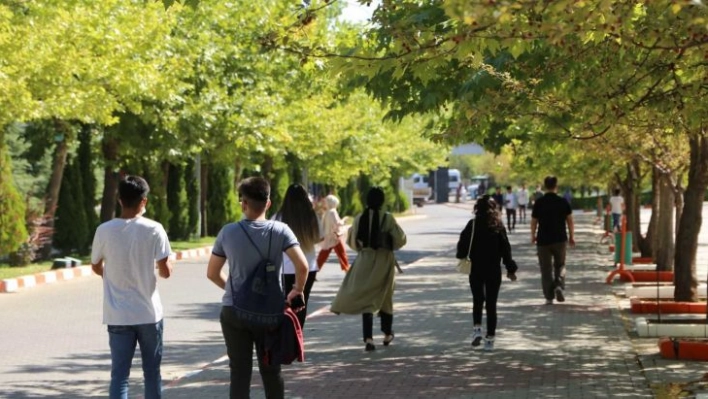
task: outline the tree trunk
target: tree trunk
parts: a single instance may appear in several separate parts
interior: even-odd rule
[[[261,165],[261,170],[262,176],[270,182],[272,182],[274,175],[274,164],[272,156],[266,155],[262,164]],[[273,191],[274,187],[271,187],[271,191]]]
[[[658,214],[658,219],[656,235],[656,249],[655,260],[658,270],[665,271],[673,270],[673,265],[675,253],[674,230],[674,214],[673,210],[674,204],[674,193],[669,175],[664,174],[659,177],[659,182],[655,189],[658,192],[659,200],[657,208],[654,208],[652,214]]]
[[[639,250],[639,238],[641,235],[641,228],[639,214],[639,198],[638,191],[639,183],[638,163],[634,162],[627,163],[627,174],[625,179],[621,181],[623,198],[625,199],[625,213],[627,220],[627,231],[632,232],[632,251]]]
[[[201,176],[200,181],[201,185],[200,192],[200,199],[201,221],[201,237],[204,237],[208,235],[207,225],[208,219],[208,214],[207,197],[209,188],[208,183],[209,164],[203,162],[200,170]]]
[[[238,193],[237,192],[238,186],[241,180],[242,180],[243,172],[243,168],[242,164],[241,159],[242,158],[238,157],[234,160],[234,177],[233,186],[234,192]]]
[[[48,186],[44,212],[50,223],[53,225],[53,218],[55,213],[62,181],[68,153],[69,129],[71,128],[63,121],[56,120],[55,124],[58,138],[54,154],[52,174]]]
[[[102,151],[104,159],[104,185],[101,203],[100,220],[102,223],[112,219],[115,214],[117,202],[117,193],[120,176],[117,170],[115,170],[118,159],[118,154],[119,148],[117,140],[105,132],[102,144]]]
[[[639,246],[641,257],[655,259],[656,255],[658,226],[658,220],[659,214],[662,210],[659,203],[659,197],[660,173],[657,168],[653,167],[652,170],[652,209],[649,223],[646,234],[639,242]]]
[[[47,188],[44,212],[44,222],[43,226],[53,232],[54,224],[54,219],[56,211],[68,153],[71,130],[71,126],[66,122],[55,118],[54,123],[56,130],[57,141],[52,164],[52,173]],[[51,236],[40,250],[41,258],[47,259],[51,256],[52,242]]]
[[[702,131],[689,136],[690,158],[688,181],[684,196],[684,207],[679,223],[678,233],[676,239],[675,262],[675,285],[674,300],[679,301],[697,301],[696,257],[699,234],[702,222],[702,209],[704,196],[708,182],[708,141],[705,136],[706,132]]]
[[[675,202],[674,207],[676,216],[675,217],[676,222],[674,226],[675,229],[674,234],[676,236],[678,235],[679,223],[678,223],[681,219],[684,204],[683,197],[685,191],[681,185],[682,176],[677,177],[677,183],[674,194]]]

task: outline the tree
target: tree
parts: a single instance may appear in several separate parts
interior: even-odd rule
[[[85,255],[90,244],[89,239],[93,232],[90,228],[86,215],[81,168],[80,162],[75,156],[65,169],[62,180],[56,214],[56,219],[54,225],[54,229],[53,246],[61,251],[65,254],[78,253]]]
[[[523,141],[589,140],[624,131],[623,125],[631,122],[635,126],[662,124],[683,136],[691,152],[683,213],[678,226],[676,261],[676,300],[695,300],[695,253],[702,200],[708,173],[702,162],[708,155],[704,152],[706,106],[701,100],[705,95],[705,28],[706,8],[700,4],[665,1],[642,3],[613,2],[601,7],[599,2],[556,1],[551,3],[513,1],[505,3],[431,0],[414,2],[389,0],[382,2],[374,13],[372,28],[355,45],[341,51],[340,61],[335,61],[336,71],[348,77],[351,86],[361,87],[390,106],[389,116],[396,118],[406,114],[433,112],[441,116],[440,137],[447,142],[476,141],[488,148],[500,148],[515,139]],[[337,55],[315,46],[290,45],[309,57],[332,57]],[[654,131],[635,131],[647,140]],[[633,160],[622,158],[616,161],[621,165]]]
[[[6,147],[4,135],[0,135],[0,254],[6,254],[16,250],[27,240],[28,234],[25,225],[25,211],[24,202],[17,190],[14,184],[10,164],[10,158],[6,151]]]
[[[184,172],[185,168],[181,165],[170,164],[169,169],[167,183],[167,205],[171,212],[167,230],[168,234],[172,240],[185,240],[191,237],[192,231],[190,230],[189,215],[190,203],[188,198]]]
[[[238,207],[237,199],[232,184],[231,170],[223,165],[211,164],[208,170],[208,185],[210,194],[207,201],[207,234],[215,236],[225,224],[237,221],[240,214],[240,207]]]

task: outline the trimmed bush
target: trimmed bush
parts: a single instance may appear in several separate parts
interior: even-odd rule
[[[27,241],[28,233],[25,224],[25,203],[14,185],[14,182],[10,165],[10,158],[4,141],[4,137],[0,131],[0,255],[4,255],[19,249],[21,245]]]
[[[167,229],[168,237],[172,240],[185,240],[189,239],[191,235],[189,217],[189,210],[190,206],[188,198],[185,180],[184,167],[179,165],[170,164],[168,173],[167,188],[167,205],[170,211],[170,216]]]
[[[218,233],[225,224],[239,220],[241,213],[236,194],[233,187],[233,172],[230,167],[219,165],[209,165],[208,173],[206,215],[207,235],[214,236]]]
[[[94,233],[89,228],[86,215],[83,191],[82,177],[80,167],[75,156],[64,169],[55,217],[53,242],[53,246],[58,249],[64,254],[78,253],[84,255],[88,252],[89,244],[89,234]]]

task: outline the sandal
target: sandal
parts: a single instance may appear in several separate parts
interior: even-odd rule
[[[389,346],[390,343],[394,340],[395,336],[393,331],[391,331],[391,334],[385,336],[383,343],[384,346]]]
[[[369,338],[369,339],[366,340],[365,351],[368,352],[375,351],[375,345],[373,344],[373,340]]]

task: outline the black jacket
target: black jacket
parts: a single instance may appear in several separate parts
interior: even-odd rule
[[[510,244],[506,232],[503,226],[500,230],[490,229],[486,220],[480,220],[474,224],[475,231],[470,258],[472,261],[472,274],[476,271],[483,272],[496,272],[500,271],[500,263],[503,262],[508,272],[515,273],[518,268],[512,257]],[[473,223],[471,219],[461,233],[457,246],[457,251],[456,258],[461,259],[466,258],[468,253]]]

